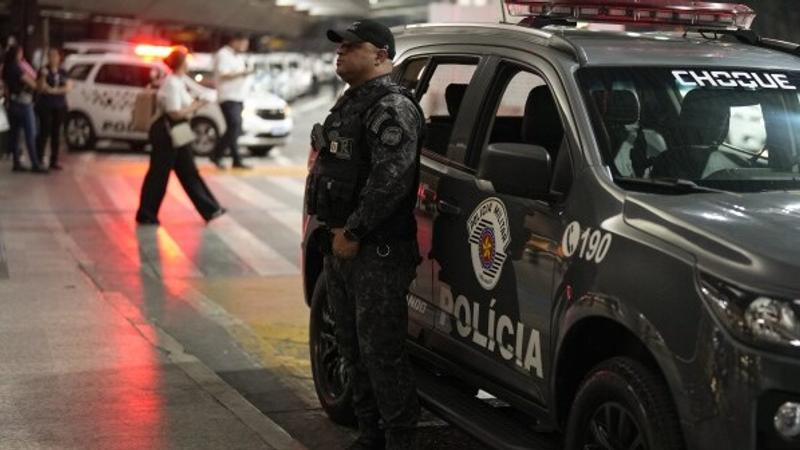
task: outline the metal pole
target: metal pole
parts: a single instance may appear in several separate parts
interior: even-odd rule
[[[499,0],[501,10],[502,18],[501,24],[502,23],[508,23],[506,15],[506,11],[503,0]]]

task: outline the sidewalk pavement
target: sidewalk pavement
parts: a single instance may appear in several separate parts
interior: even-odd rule
[[[196,358],[186,353],[178,342],[142,317],[139,308],[120,293],[101,292],[81,270],[81,250],[52,216],[34,214],[0,215],[0,393],[0,449],[303,449],[301,445],[254,407]]]

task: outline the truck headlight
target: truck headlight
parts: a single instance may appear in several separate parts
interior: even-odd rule
[[[741,339],[757,344],[776,345],[800,349],[800,300],[788,300],[759,295],[751,293],[712,277],[703,275],[700,279],[700,291],[711,307],[727,328]]]

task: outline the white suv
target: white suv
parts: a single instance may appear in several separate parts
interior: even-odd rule
[[[129,142],[135,148],[143,148],[147,140],[147,133],[132,129],[132,112],[136,95],[154,80],[160,80],[169,70],[161,60],[147,59],[134,55],[118,54],[100,54],[96,55],[71,55],[64,63],[76,86],[68,95],[69,112],[66,124],[66,141],[69,149],[88,149],[93,147],[97,139],[111,139]],[[246,101],[243,116],[244,135],[239,138],[240,144],[249,147],[253,154],[265,154],[274,146],[284,144],[293,126],[292,119],[287,116],[287,102],[273,96],[258,96]],[[216,102],[216,92],[195,83],[190,83],[190,89],[198,96],[212,101],[200,110],[192,120],[192,126],[198,136],[195,146],[196,154],[207,155],[212,152],[225,128],[224,119]]]

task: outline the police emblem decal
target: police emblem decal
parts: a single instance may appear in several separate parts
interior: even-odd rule
[[[492,197],[485,200],[478,205],[470,216],[467,222],[471,258],[474,271],[479,284],[486,290],[493,290],[499,281],[503,266],[507,256],[506,252],[510,243],[510,235],[507,212],[505,206],[499,198]]]
[[[380,138],[381,142],[385,145],[392,146],[396,146],[401,142],[403,135],[402,129],[396,126],[390,126],[385,129],[382,134]]]

